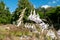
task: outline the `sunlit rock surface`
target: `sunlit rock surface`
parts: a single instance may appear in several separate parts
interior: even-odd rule
[[[55,39],[56,38],[56,34],[54,33],[55,32],[49,29],[48,31],[48,28],[49,24],[44,23],[41,18],[40,18],[38,14],[36,14],[35,10],[33,11],[31,10],[29,17],[28,15],[28,20],[35,22],[36,23],[32,23],[32,24],[28,22],[29,23],[26,23],[23,25],[25,29],[26,28],[30,30],[30,32],[31,32],[35,34],[37,33],[38,35],[38,37],[39,35],[41,40],[41,36],[43,39],[45,34],[48,38],[49,35],[51,38],[51,39]],[[21,14],[21,15],[17,23],[19,24],[16,26],[20,26],[22,23],[22,21],[24,14]],[[24,40],[24,39],[29,40],[28,39],[28,37],[21,37],[21,40],[23,39]],[[38,24],[37,26],[35,25]],[[58,34],[59,36],[59,31]],[[32,39],[33,40],[36,38]],[[22,11],[22,13],[23,13],[23,12]],[[43,36],[42,37],[42,35],[43,35]],[[27,38],[27,39],[26,39],[26,38]]]
[[[59,39],[60,37],[60,30],[58,30],[57,32]]]
[[[52,39],[56,38],[56,36],[53,30],[50,29],[50,31],[49,29],[46,36],[50,36]]]
[[[25,27],[31,30],[32,32],[37,33],[38,32],[36,28],[35,24],[27,23],[25,23]]]
[[[30,20],[35,22],[40,25],[43,29],[47,29],[49,25],[45,24],[40,18],[39,15],[35,13],[35,9],[32,14],[32,9],[31,12],[28,18]]]
[[[34,24],[26,23],[25,22],[25,27],[34,29],[35,27],[35,25]]]
[[[18,17],[20,17],[17,21],[17,26],[20,26],[22,24],[22,20],[24,16],[24,11],[25,13],[26,8],[24,9],[23,10],[20,16]]]

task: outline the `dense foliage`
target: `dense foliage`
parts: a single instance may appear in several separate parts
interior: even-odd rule
[[[56,6],[58,7],[50,7],[46,9],[42,8],[35,9],[39,11],[37,11],[38,13],[38,15],[39,13],[41,18],[49,19],[47,21],[51,24],[53,24],[56,29],[59,29],[60,27],[60,6]],[[50,23],[50,21],[51,21],[51,22]]]
[[[19,17],[19,16],[25,7],[26,8],[27,8],[24,14],[25,14],[23,20],[25,22],[26,22],[27,18],[30,13],[31,9],[34,9],[32,4],[30,4],[29,0],[18,0],[18,6],[15,11],[13,15],[14,19],[12,20],[16,21]]]
[[[6,7],[5,3],[1,1],[0,4],[0,24],[6,24],[13,23],[14,20],[16,22],[18,20],[19,16],[24,8],[27,8],[24,14],[25,14],[23,19],[24,23],[26,22],[30,22],[28,21],[27,20],[28,15],[29,17],[30,11],[34,9],[33,5],[28,1],[30,0],[18,0],[18,6],[15,11],[11,14],[11,12],[10,12],[8,7]],[[36,9],[36,11],[39,15],[40,17],[44,19],[48,19],[49,18],[52,23],[53,25],[54,23],[54,27],[58,29],[59,27],[60,29],[60,6],[56,6],[58,7],[52,7],[46,8],[48,9],[42,8],[40,7]],[[50,24],[49,20],[48,21]]]
[[[5,3],[1,1],[0,4],[0,23],[6,24],[9,23],[7,24],[11,23],[11,14],[8,7],[5,6],[7,5],[3,4]]]

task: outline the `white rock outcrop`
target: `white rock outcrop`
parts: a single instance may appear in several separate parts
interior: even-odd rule
[[[42,18],[41,20],[38,14],[37,15],[34,9],[33,14],[31,9],[31,12],[28,18],[30,20],[35,22],[40,25],[43,29],[47,29],[49,25],[45,24],[42,20]]]
[[[53,30],[50,29],[50,31],[49,29],[46,36],[50,36],[52,39],[56,38],[56,36]]]
[[[24,11],[25,13],[26,8],[24,9],[23,10],[20,16],[18,17],[20,17],[17,21],[17,26],[20,26],[23,20],[22,20],[24,16]]]
[[[58,30],[57,32],[59,39],[60,37],[60,30]]]

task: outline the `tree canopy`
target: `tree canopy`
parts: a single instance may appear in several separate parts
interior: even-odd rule
[[[16,21],[19,17],[19,16],[24,8],[27,8],[24,14],[25,14],[23,19],[25,23],[26,22],[27,18],[30,13],[31,9],[34,9],[33,5],[28,1],[30,0],[18,0],[18,6],[15,11],[13,15],[14,19],[12,20]]]
[[[2,0],[0,3],[0,24],[6,24],[13,23],[14,20],[15,22],[19,19],[19,15],[20,15],[24,8],[27,8],[24,14],[23,22],[25,23],[26,22],[30,22],[28,21],[27,21],[27,17],[30,15],[30,11],[34,9],[36,10],[36,11],[42,19],[47,19],[47,18],[51,19],[49,20],[53,22],[51,23],[54,24],[55,28],[58,28],[56,29],[60,28],[60,6],[53,7],[45,8],[47,9],[43,8],[40,7],[35,9],[33,5],[28,1],[30,0],[18,0],[18,5],[16,6],[18,6],[12,14],[11,13],[8,7],[7,8],[5,4]],[[49,23],[50,23],[50,22],[49,22]]]
[[[11,23],[11,14],[8,7],[7,8],[5,4],[2,0],[0,3],[0,23],[7,24],[7,23]]]

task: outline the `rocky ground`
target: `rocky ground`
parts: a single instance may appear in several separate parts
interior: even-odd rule
[[[33,36],[32,37],[33,33],[31,32],[30,31],[30,30],[26,28],[21,26],[22,27],[17,27],[14,25],[9,24],[5,25],[0,25],[0,40],[31,40],[38,39],[36,38]]]
[[[47,30],[42,31],[42,29],[35,25],[36,27],[36,29],[34,31],[33,29],[24,27],[24,25],[22,25],[19,27],[15,26],[17,25],[8,24],[6,25],[0,25],[0,40],[52,40],[52,38],[48,36],[47,35]],[[57,38],[57,37],[53,40],[60,40],[58,39]]]

